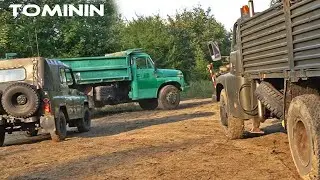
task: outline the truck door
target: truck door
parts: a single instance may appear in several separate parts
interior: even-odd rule
[[[155,70],[154,65],[150,57],[146,56],[137,56],[139,57],[134,57],[135,62],[137,69],[136,68],[136,73],[138,92],[139,99],[144,99],[157,98],[157,89],[158,91],[157,84],[156,74]]]
[[[71,120],[72,119],[75,117],[76,113],[74,106],[72,91],[69,89],[66,76],[66,72],[65,68],[60,68],[59,72],[60,76],[60,93],[58,94],[62,95],[59,97],[60,101],[60,105],[65,105],[67,110],[68,116]]]
[[[74,115],[75,115],[74,118],[81,118],[83,117],[84,101],[83,94],[79,90],[72,88],[71,88],[74,82],[75,82],[73,76],[70,74],[72,73],[70,69],[65,69],[66,71],[67,82],[69,90],[69,95],[71,96],[73,105]]]

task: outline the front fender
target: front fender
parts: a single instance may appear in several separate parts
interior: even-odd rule
[[[228,82],[230,82],[234,81],[235,76],[230,73],[228,73],[223,75],[222,75],[217,78],[216,81],[216,98],[219,103],[220,99],[220,95],[222,90],[225,89],[227,92],[228,86]]]
[[[217,97],[217,101],[220,101],[220,96],[221,92],[224,88],[228,101],[228,112],[229,116],[231,116],[242,119],[249,119],[253,118],[252,113],[247,113],[249,112],[245,110],[251,110],[253,106],[252,107],[251,103],[256,103],[250,99],[255,96],[252,95],[251,88],[252,82],[248,79],[242,77],[236,76],[230,73],[227,73],[227,74],[219,76],[217,79],[216,93]],[[247,88],[242,88],[245,84]]]

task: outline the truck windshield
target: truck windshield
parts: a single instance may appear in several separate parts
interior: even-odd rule
[[[0,70],[0,82],[6,82],[17,81],[21,81],[25,79],[26,77],[26,73],[24,68],[18,68],[16,69],[12,69]]]

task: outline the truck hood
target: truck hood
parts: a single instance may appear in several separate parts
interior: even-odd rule
[[[166,69],[157,69],[157,75],[161,77],[176,77],[181,76],[183,75],[181,71],[180,70]]]

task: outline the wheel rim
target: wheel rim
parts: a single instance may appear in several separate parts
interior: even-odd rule
[[[178,99],[178,95],[177,92],[169,92],[166,97],[167,101],[172,104],[175,104],[176,103]]]
[[[17,103],[20,105],[25,105],[27,102],[27,98],[23,93],[21,96],[20,94],[17,98]]]
[[[311,147],[307,131],[305,126],[303,122],[299,120],[297,121],[296,121],[293,132],[293,136],[295,148],[297,150],[297,154],[303,166],[307,167],[309,165],[310,161],[310,157],[311,153],[310,149]]]
[[[26,105],[28,101],[28,100],[26,95],[21,93],[16,93],[18,94],[13,95],[11,99],[11,104],[15,107],[22,107]]]

